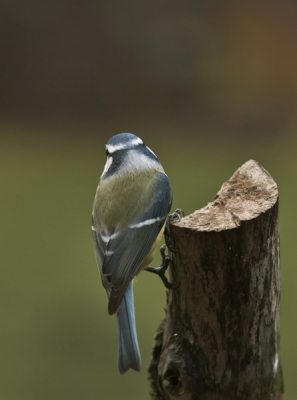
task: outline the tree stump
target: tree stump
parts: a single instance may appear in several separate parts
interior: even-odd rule
[[[251,160],[243,164],[221,188],[213,202],[170,226],[170,237],[175,252],[169,252],[172,261],[169,273],[170,281],[179,284],[177,289],[167,291],[167,306],[166,315],[156,333],[152,359],[149,369],[149,378],[151,386],[151,398],[155,400],[183,399],[200,400],[228,399],[255,400],[280,400],[283,391],[282,374],[279,358],[280,261],[279,256],[278,195],[277,186],[270,174],[255,161]]]

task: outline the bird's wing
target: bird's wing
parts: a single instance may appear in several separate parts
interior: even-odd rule
[[[123,297],[128,286],[137,273],[142,263],[146,257],[165,222],[166,218],[171,206],[172,198],[171,190],[167,176],[162,173],[158,173],[157,178],[157,188],[155,198],[150,208],[131,223],[127,229],[119,230],[116,227],[113,233],[108,235],[106,231],[100,232],[93,231],[95,247],[95,251],[99,268],[101,274],[102,282],[108,293],[109,297],[108,311],[111,315],[117,312]]]
[[[107,230],[103,230],[99,232],[97,232],[94,226],[94,222],[92,217],[92,234],[93,238],[95,255],[102,282],[104,287],[106,288],[108,296],[109,296],[111,288],[111,286],[106,276],[103,274],[102,269],[102,264],[105,256],[107,243],[111,240],[110,237],[112,236]]]

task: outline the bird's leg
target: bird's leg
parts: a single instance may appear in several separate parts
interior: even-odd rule
[[[184,212],[180,209],[176,209],[172,214],[168,215],[165,225],[164,233],[165,243],[166,244],[161,247],[160,251],[162,258],[162,262],[161,266],[156,268],[152,267],[147,267],[143,270],[157,274],[161,279],[164,285],[168,289],[173,289],[177,288],[180,284],[174,285],[169,282],[165,274],[166,271],[169,265],[172,261],[169,256],[165,253],[166,247],[173,252],[177,251],[172,248],[171,243],[169,232],[169,227],[170,223],[177,219],[179,222],[184,215]]]
[[[170,224],[176,220],[177,218],[178,222],[182,219],[181,218],[185,216],[184,212],[180,209],[176,209],[172,214],[168,215],[165,225],[164,234],[165,243],[168,248],[171,252],[176,252],[176,251],[172,246],[172,242],[170,238],[170,234],[169,229],[170,231]]]
[[[174,285],[168,281],[167,276],[166,278],[165,273],[171,261],[170,257],[166,254],[165,255],[166,245],[163,245],[160,250],[160,251],[162,258],[162,263],[160,267],[155,267],[157,268],[152,267],[148,267],[144,268],[144,270],[157,274],[161,279],[164,285],[167,289],[174,289],[178,287],[178,285]]]

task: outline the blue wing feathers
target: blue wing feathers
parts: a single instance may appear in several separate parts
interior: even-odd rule
[[[139,245],[141,238],[133,240],[134,245],[131,250],[131,242],[127,250],[118,261],[117,266],[113,273],[110,281],[113,286],[114,290],[112,290],[109,300],[108,308],[108,312],[112,314],[116,313],[120,305],[123,296],[129,284],[135,276],[137,274],[138,270],[153,244],[159,231],[156,226],[154,230],[148,227],[146,227],[147,232],[140,232],[137,236],[141,234],[146,236],[147,242],[142,245],[144,246]]]

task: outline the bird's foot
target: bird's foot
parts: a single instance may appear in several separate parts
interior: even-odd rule
[[[172,242],[170,238],[169,228],[170,224],[176,220],[180,221],[182,217],[186,216],[185,215],[182,209],[176,209],[173,213],[168,215],[166,222],[164,231],[164,235],[165,243],[168,248],[171,252],[178,252],[172,246]]]
[[[181,219],[181,218],[185,216],[185,214],[183,210],[181,209],[176,209],[173,213],[168,215],[167,219],[166,224],[168,224],[175,221],[177,219],[178,219],[178,223]]]
[[[166,245],[163,245],[160,250],[160,251],[162,258],[162,263],[160,267],[155,267],[157,268],[152,267],[148,267],[144,268],[144,270],[157,274],[161,279],[164,285],[167,289],[174,289],[178,287],[180,285],[175,285],[169,282],[165,274],[166,271],[171,261],[172,261],[169,256],[165,253],[166,249]]]

